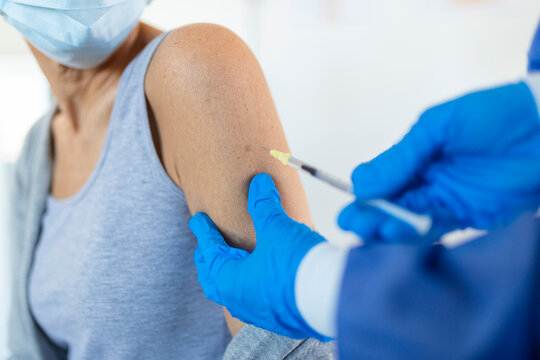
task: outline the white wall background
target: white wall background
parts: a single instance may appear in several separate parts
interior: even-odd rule
[[[437,0],[385,0],[381,1],[337,0],[274,0],[263,2],[260,48],[260,58],[265,69],[294,153],[298,156],[344,177],[348,176],[355,165],[376,155],[396,142],[426,107],[469,90],[517,79],[525,74],[526,56],[532,35],[540,18],[540,2],[535,0],[463,1]],[[332,222],[348,197],[306,178],[304,182],[318,229],[333,239],[343,239],[342,235]]]
[[[371,158],[398,140],[426,107],[466,91],[517,79],[525,75],[526,55],[534,30],[540,18],[540,2],[536,0],[222,0],[155,0],[145,12],[144,19],[165,29],[192,22],[214,22],[230,27],[245,39],[258,56],[265,71],[293,151],[299,157],[346,178],[357,163]],[[47,105],[46,84],[20,36],[4,22],[0,20],[0,165],[0,207],[0,344],[3,337],[8,295],[7,280],[7,204],[6,165],[15,159],[28,126],[44,111]],[[349,199],[342,194],[303,176],[316,227],[333,241],[347,242],[353,239],[339,231],[334,224],[336,215]]]

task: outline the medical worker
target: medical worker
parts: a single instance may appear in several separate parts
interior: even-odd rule
[[[356,168],[352,176],[356,201],[343,210],[338,221],[342,229],[357,232],[368,244],[348,251],[337,248],[306,226],[289,218],[280,205],[280,196],[271,178],[265,174],[256,175],[250,184],[248,207],[257,234],[257,245],[252,253],[229,247],[209,216],[196,214],[189,223],[199,242],[195,255],[198,277],[206,296],[224,306],[239,319],[284,335],[300,338],[312,336],[325,339],[337,337],[340,359],[540,359],[540,222],[531,215],[540,205],[540,75],[533,72],[540,69],[540,28],[530,53],[530,76],[523,81],[469,94],[426,111],[402,141],[373,160]],[[425,237],[417,237],[412,228],[363,204],[367,199],[385,197],[417,212],[430,214],[434,221],[433,230]],[[467,227],[490,230],[488,235],[451,250],[435,242],[447,231]]]

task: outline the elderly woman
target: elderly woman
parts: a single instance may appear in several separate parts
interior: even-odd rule
[[[25,37],[53,92],[55,104],[30,131],[16,171],[14,266],[14,284],[9,336],[12,359],[217,359],[223,356],[233,358],[255,358],[269,353],[275,358],[332,357],[328,347],[312,340],[295,341],[242,324],[228,316],[216,304],[206,299],[197,281],[193,257],[196,242],[187,225],[192,213],[202,211],[213,217],[231,245],[248,249],[254,248],[254,231],[246,209],[247,185],[254,174],[264,171],[275,177],[288,213],[299,221],[309,222],[309,212],[297,173],[273,162],[261,147],[287,149],[287,143],[261,69],[246,45],[230,31],[216,25],[199,24],[183,27],[166,34],[138,20],[148,0],[4,0],[0,2],[0,14]]]

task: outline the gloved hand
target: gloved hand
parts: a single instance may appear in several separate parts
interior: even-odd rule
[[[311,248],[325,240],[307,226],[293,220],[287,216],[280,203],[280,196],[270,176],[266,174],[259,174],[253,178],[249,187],[248,210],[254,224],[257,240],[255,249],[251,254],[246,251],[230,247],[210,218],[205,214],[197,213],[188,224],[198,240],[198,247],[195,252],[195,261],[198,271],[198,279],[206,296],[217,303],[226,307],[233,316],[245,322],[285,336],[296,338],[315,337],[326,341],[304,321],[297,307],[295,297],[295,283],[296,273],[301,261]]]
[[[363,201],[376,198],[386,198],[414,211],[431,215],[434,221],[433,229],[426,239],[432,240],[453,229],[471,227],[479,229],[487,229],[506,224],[526,210],[536,210],[540,204],[540,122],[538,110],[532,94],[527,85],[522,82],[471,94],[427,110],[406,136],[397,144],[373,160],[357,167],[352,174],[356,201],[343,210],[337,222],[343,229],[353,231],[366,240],[378,240],[390,242],[418,239],[417,235],[411,227],[372,208],[362,205]]]

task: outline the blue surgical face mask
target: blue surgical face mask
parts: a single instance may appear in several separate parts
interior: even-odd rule
[[[84,69],[95,67],[101,63],[117,49],[135,27],[148,0],[0,0],[0,13],[11,24],[36,48],[50,58],[62,64],[73,68]]]

